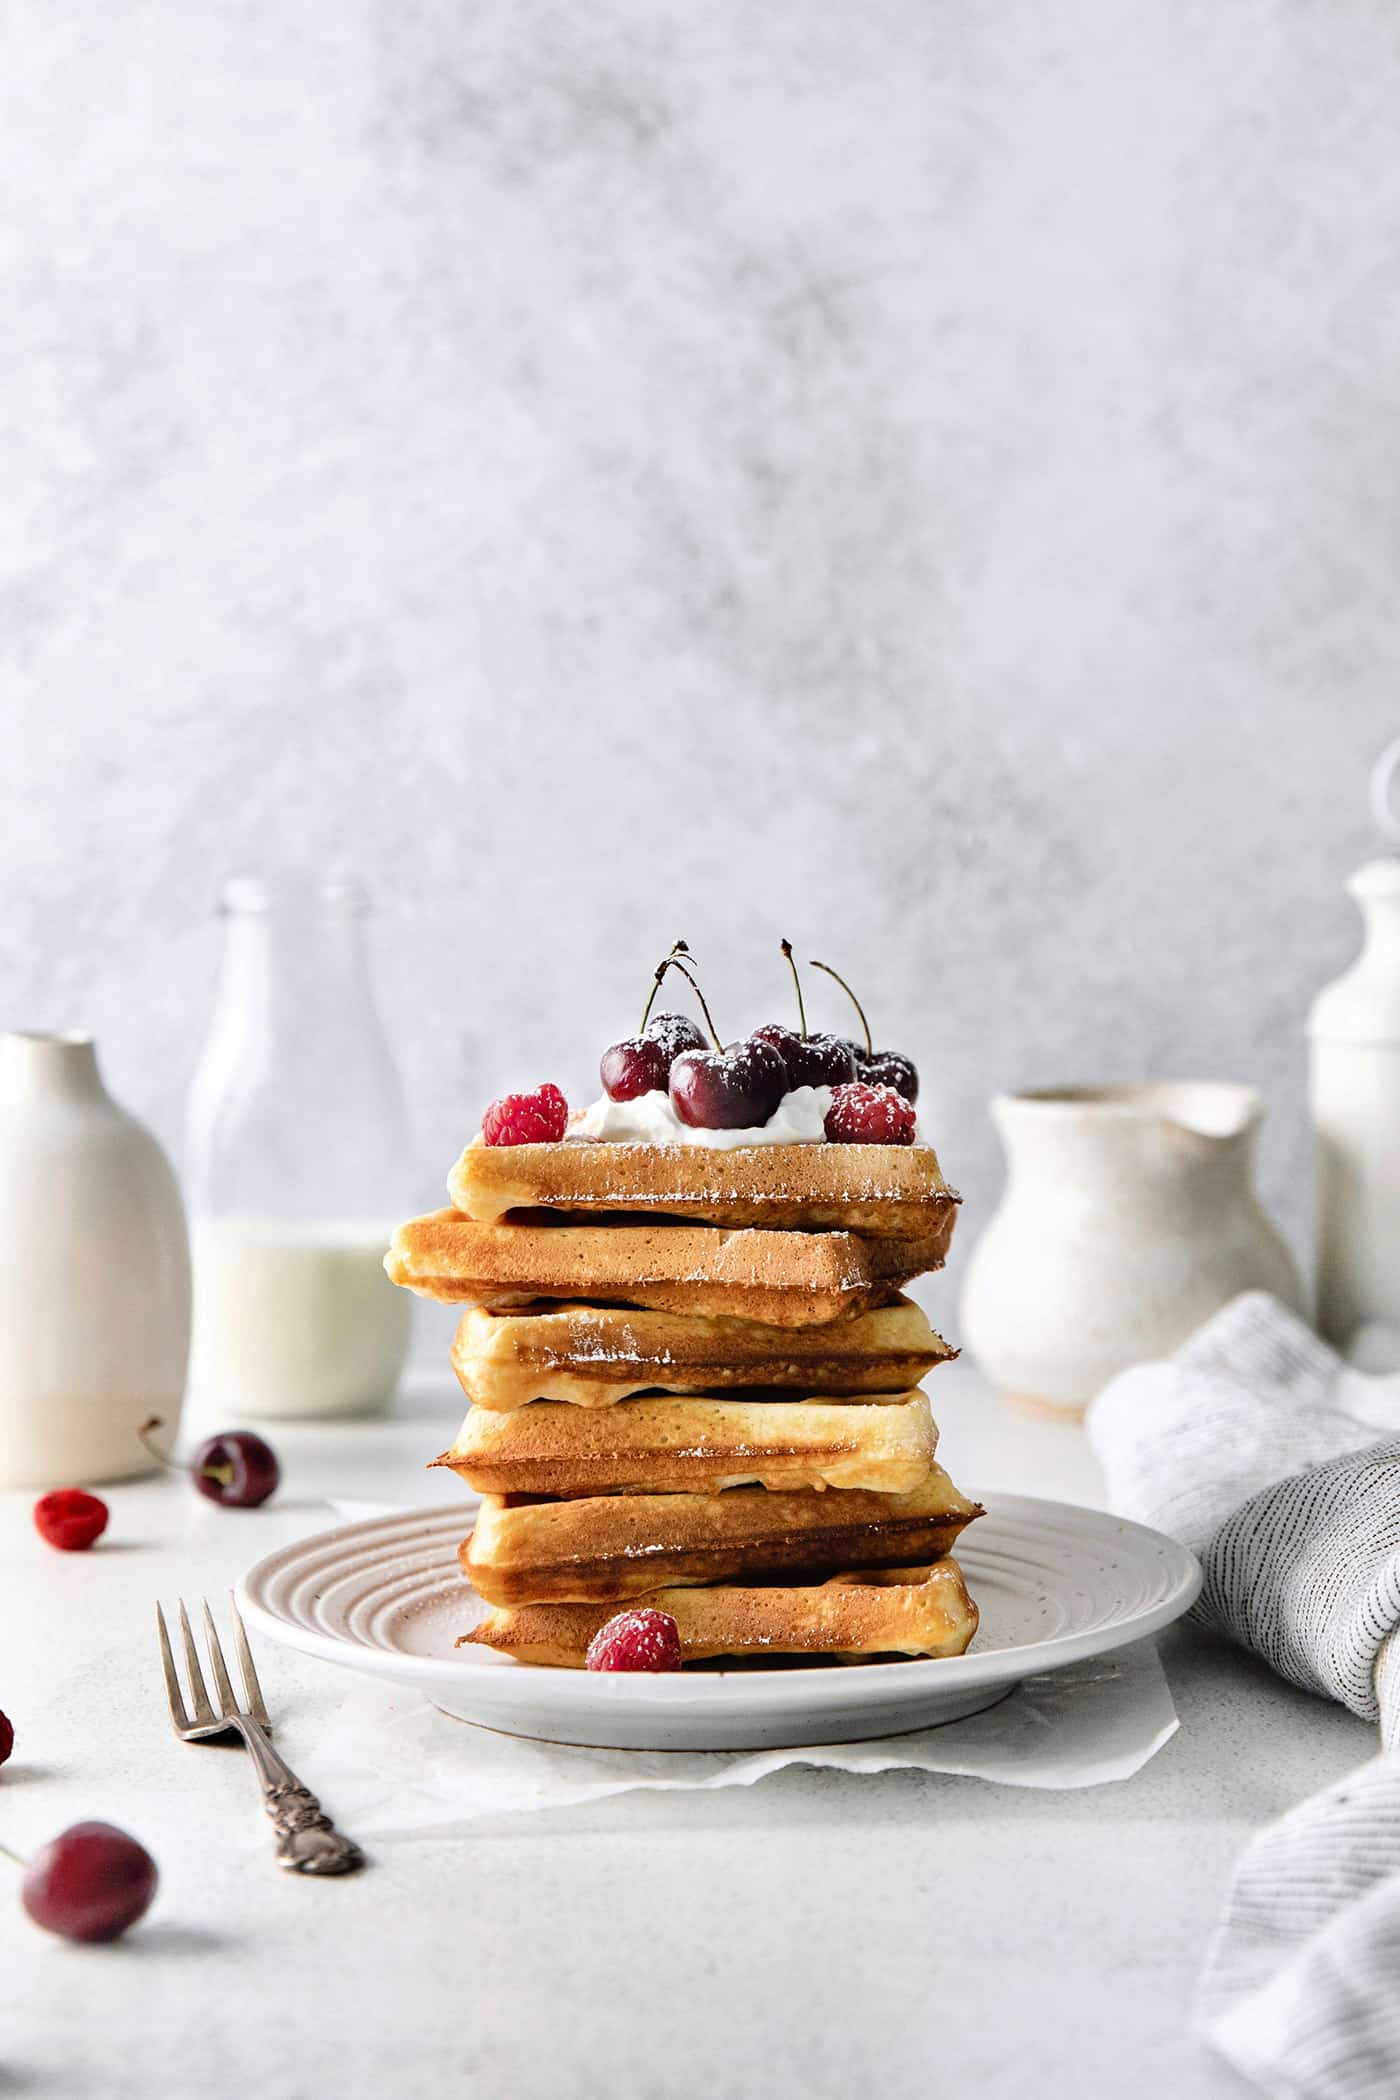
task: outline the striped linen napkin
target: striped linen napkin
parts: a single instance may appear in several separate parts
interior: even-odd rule
[[[1204,2037],[1264,2092],[1306,2100],[1394,2100],[1400,2093],[1400,1374],[1378,1375],[1349,1366],[1274,1298],[1254,1292],[1234,1300],[1168,1361],[1134,1367],[1109,1383],[1088,1411],[1087,1427],[1116,1509],[1172,1533],[1199,1553],[1206,1577],[1194,1617],[1258,1653],[1285,1678],[1378,1723],[1382,1751],[1356,1774],[1303,1803],[1252,1841],[1240,1863],[1203,1974],[1198,2011]],[[1384,1337],[1367,1337],[1367,1361],[1383,1360]]]

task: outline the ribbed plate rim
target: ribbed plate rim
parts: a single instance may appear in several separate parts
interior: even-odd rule
[[[267,1587],[306,1553],[370,1540],[374,1533],[386,1532],[385,1547],[404,1526],[446,1536],[475,1505],[453,1505],[443,1510],[410,1509],[335,1526],[284,1545],[252,1565],[235,1587],[239,1609],[251,1627],[282,1645],[352,1669],[458,1697],[479,1695],[488,1708],[525,1696],[557,1702],[561,1711],[608,1696],[667,1711],[724,1701],[750,1709],[757,1700],[790,1710],[828,1703],[839,1689],[842,1705],[869,1698],[914,1703],[938,1691],[953,1693],[1018,1680],[1085,1660],[1156,1633],[1189,1610],[1201,1588],[1202,1572],[1196,1557],[1177,1541],[1129,1518],[1075,1503],[1019,1494],[991,1493],[983,1526],[991,1552],[1003,1522],[1057,1525],[1079,1543],[1120,1541],[1145,1563],[1149,1556],[1162,1564],[1162,1594],[1090,1628],[960,1657],[846,1665],[838,1673],[826,1668],[742,1669],[668,1675],[605,1675],[516,1663],[462,1649],[440,1658],[376,1646],[290,1618],[266,1600]],[[971,1531],[958,1551],[975,1597],[979,1543]]]

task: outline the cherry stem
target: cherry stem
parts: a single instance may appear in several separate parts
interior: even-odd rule
[[[797,999],[801,1039],[807,1040],[808,1030],[800,981],[791,943],[784,938],[780,943],[781,951],[785,958],[792,973]]]
[[[12,1861],[17,1866],[23,1868],[27,1866],[28,1862],[1,1841],[0,1843],[0,1854]]]
[[[150,1442],[150,1434],[163,1426],[163,1418],[151,1415],[137,1430],[138,1437],[148,1452],[166,1469],[181,1472],[188,1470],[180,1462],[173,1460]]]
[[[686,955],[690,953],[687,942],[678,939],[672,946],[670,953],[656,969],[652,986],[645,1005],[638,1031],[639,1035],[644,1033],[656,997],[667,970],[673,959],[680,955]]]
[[[722,1052],[722,1045],[707,1003],[696,979],[685,960],[679,956],[673,954],[662,968],[677,968],[694,991],[699,1002],[714,1045],[717,1052]]]
[[[870,1027],[864,1010],[852,989],[843,977],[830,966],[816,959],[809,959],[810,966],[818,968],[835,979],[851,1000],[858,1014],[864,1031],[867,1058],[873,1056],[873,1048]]]

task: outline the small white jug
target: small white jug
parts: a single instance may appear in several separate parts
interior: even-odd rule
[[[1244,1289],[1265,1288],[1296,1309],[1302,1302],[1293,1258],[1254,1198],[1251,1173],[1254,1136],[1264,1109],[1248,1087],[1213,1081],[1067,1089],[996,1097],[990,1109],[1008,1153],[1009,1179],[1001,1204],[974,1250],[961,1297],[962,1326],[967,1343],[990,1376],[1018,1400],[1077,1414],[1108,1379],[1133,1362],[1164,1356],[1222,1305]]]
[[[113,1101],[102,1082],[91,1037],[0,1033],[0,1487],[49,1489],[128,1477],[152,1470],[155,1462],[136,1436],[139,1424],[152,1412],[164,1417],[163,1443],[178,1429],[189,1346],[190,1266],[184,1214],[175,1178],[156,1140]]]

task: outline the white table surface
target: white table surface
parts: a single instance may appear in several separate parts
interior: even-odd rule
[[[266,2096],[266,2100],[441,2100],[444,2094],[557,2100],[932,2099],[975,2091],[980,2100],[1206,2100],[1245,2089],[1187,2036],[1187,2012],[1201,1954],[1237,1851],[1258,1826],[1371,1754],[1370,1730],[1192,1630],[1173,1629],[1160,1644],[1183,1725],[1168,1746],[1129,1783],[1070,1793],[1016,1790],[932,1775],[786,1772],[746,1790],[620,1797],[588,1808],[493,1820],[465,1839],[381,1843],[367,1872],[323,1885],[279,1874],[243,1756],[181,1747],[167,1729],[152,1629],[153,1599],[220,1591],[265,1550],[330,1521],[325,1498],[433,1502],[454,1484],[420,1469],[456,1425],[455,1388],[417,1386],[382,1424],[274,1427],[285,1485],[263,1512],[222,1512],[173,1476],[110,1489],[111,1533],[92,1554],[58,1555],[33,1533],[30,1495],[0,1495],[0,1706],[16,1725],[16,1756],[0,1775],[0,1839],[23,1854],[75,1819],[101,1816],[133,1830],[159,1859],[162,1887],[149,1918],[117,1947],[80,1949],[36,1931],[0,1875],[0,2100],[31,2093],[73,2100],[193,2100],[196,2094]],[[945,1460],[960,1486],[1100,1501],[1098,1470],[1078,1429],[1014,1414],[962,1363],[939,1372],[933,1388]],[[311,1784],[340,1673],[263,1644],[258,1659],[284,1751]]]

